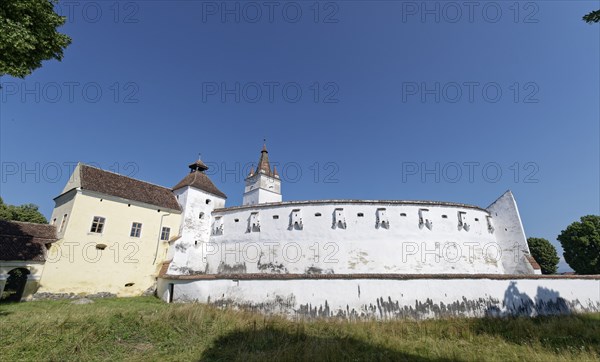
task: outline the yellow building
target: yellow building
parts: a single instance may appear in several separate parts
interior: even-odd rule
[[[132,296],[154,291],[158,272],[166,256],[170,240],[176,239],[179,234],[181,221],[181,208],[176,197],[170,189],[79,163],[60,196],[54,198],[55,206],[50,221],[57,229],[58,241],[52,245],[48,253],[38,293],[64,293],[87,294],[109,293],[121,296]]]

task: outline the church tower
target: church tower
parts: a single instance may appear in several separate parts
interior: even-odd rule
[[[281,181],[279,176],[275,167],[271,170],[266,144],[264,144],[261,152],[256,171],[253,168],[245,180],[245,189],[243,197],[243,205],[249,205],[265,203],[280,202],[282,201],[281,189]]]

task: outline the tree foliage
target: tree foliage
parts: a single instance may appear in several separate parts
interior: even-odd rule
[[[598,11],[593,11],[583,16],[583,20],[587,23],[596,23],[600,22],[600,10],[596,10]]]
[[[55,14],[53,0],[0,0],[0,76],[6,74],[16,77],[23,78],[42,65],[43,60],[55,59],[60,61],[63,57],[63,51],[71,42],[71,38],[64,34],[58,32],[57,28],[65,23],[66,18]]]
[[[560,259],[557,253],[556,249],[547,239],[531,237],[527,239],[527,240],[531,254],[540,266],[543,274],[552,274],[556,273],[557,269],[558,263]]]
[[[564,250],[564,256],[567,263],[579,274],[600,274],[600,216],[595,215],[582,216],[580,222],[574,222],[561,232],[558,238]]]
[[[17,221],[37,223],[47,224],[48,223],[45,217],[38,211],[38,206],[34,204],[26,204],[18,206],[5,204],[0,196],[0,219]]]

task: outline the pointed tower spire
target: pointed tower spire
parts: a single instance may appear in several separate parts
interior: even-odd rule
[[[265,138],[256,170],[255,172],[253,167],[245,180],[245,189],[243,197],[243,205],[248,205],[265,203],[280,202],[282,201],[281,189],[281,180],[275,167],[271,170],[266,142]]]
[[[264,173],[268,175],[269,175],[273,174],[271,172],[269,160],[268,153],[266,146],[266,139],[264,139],[263,148],[262,148],[260,157],[258,163],[257,169],[257,173]]]

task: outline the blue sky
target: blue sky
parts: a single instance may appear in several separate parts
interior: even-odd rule
[[[74,39],[62,62],[50,61],[24,80],[3,76],[0,97],[0,129],[2,172],[0,195],[10,204],[36,203],[48,218],[53,208],[52,198],[60,193],[75,162],[82,161],[161,185],[174,186],[188,171],[186,166],[200,154],[211,167],[212,180],[228,195],[228,206],[239,205],[243,190],[243,174],[250,162],[256,162],[265,137],[272,161],[277,162],[283,177],[283,200],[312,199],[423,199],[465,202],[485,207],[509,188],[516,195],[527,236],[545,237],[559,247],[556,236],[569,224],[585,214],[600,214],[600,198],[600,26],[583,23],[581,15],[598,8],[598,1],[480,2],[343,1],[336,2],[88,1],[62,1],[58,11],[69,18],[62,30]]]

